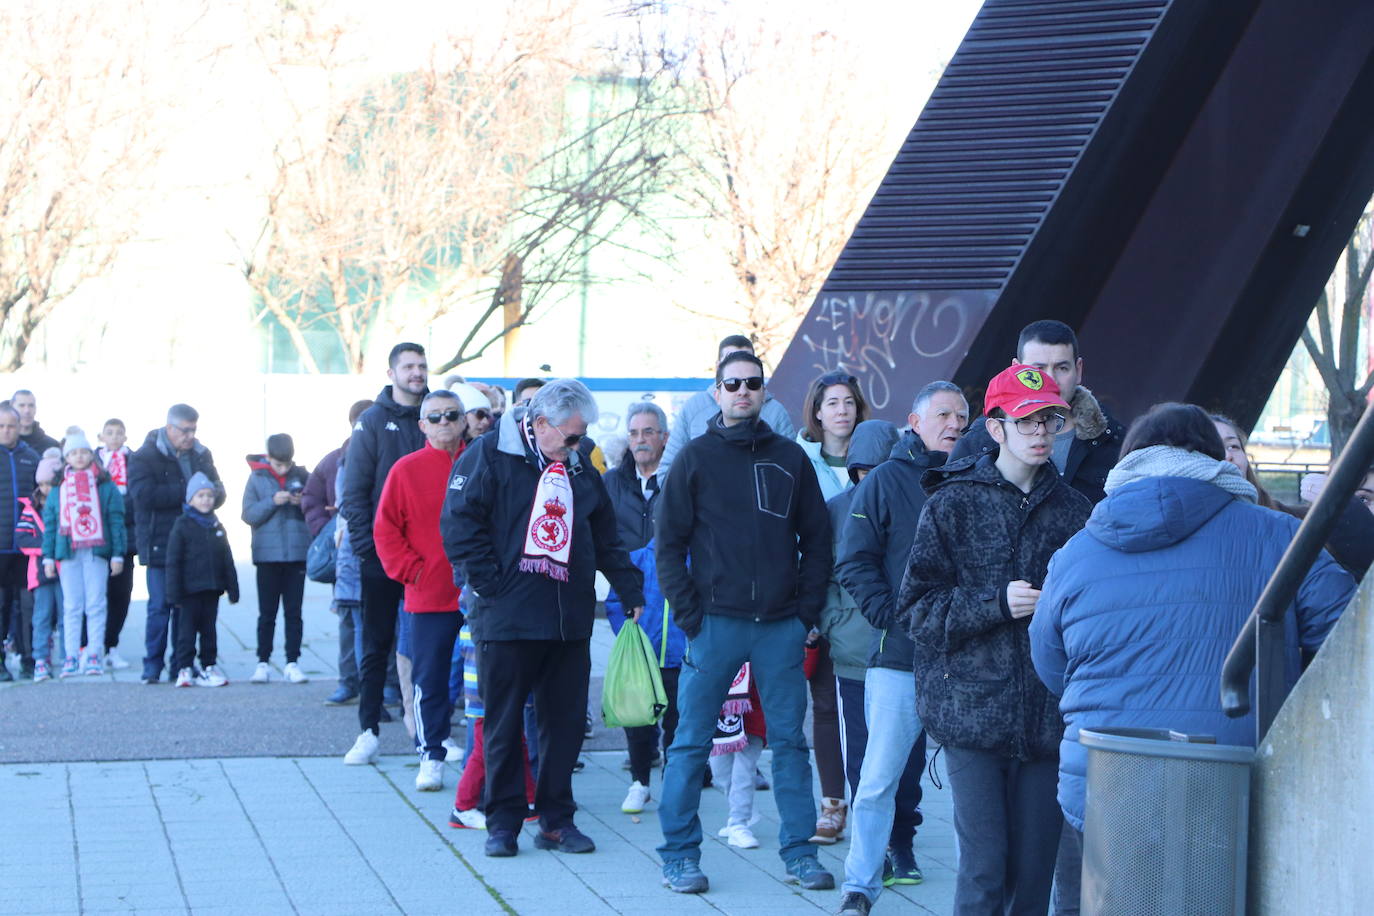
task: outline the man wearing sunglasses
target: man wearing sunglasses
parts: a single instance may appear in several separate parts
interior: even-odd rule
[[[451,711],[448,684],[453,649],[460,625],[459,590],[444,552],[439,526],[441,495],[445,492],[454,463],[464,448],[465,412],[457,394],[445,389],[428,393],[421,403],[419,427],[425,437],[427,446],[398,460],[387,477],[378,506],[373,532],[378,554],[388,576],[405,585],[404,613],[408,624],[416,746],[421,758],[415,784],[418,791],[435,791],[442,788]]]
[[[539,738],[535,804],[541,822],[535,848],[572,853],[592,853],[596,845],[575,826],[572,772],[582,745],[590,672],[589,646],[596,602],[595,572],[602,571],[635,618],[643,609],[643,576],[632,562],[617,533],[615,512],[601,477],[576,450],[590,423],[598,419],[597,405],[585,385],[573,379],[558,379],[541,386],[528,405],[506,412],[497,431],[473,442],[458,462],[449,481],[440,521],[445,552],[454,569],[455,581],[469,585],[474,595],[468,617],[478,655],[478,675],[485,715],[486,794],[487,856],[504,857],[518,853],[517,837],[527,813],[522,743],[524,699],[533,691]]]
[[[679,411],[672,424],[672,430],[660,462],[660,480],[665,476],[670,464],[687,443],[706,432],[708,424],[720,409],[716,399],[716,388],[713,384],[709,389],[695,393]],[[795,438],[796,430],[788,411],[768,394],[765,387],[759,415],[774,433],[788,439]],[[717,364],[736,351],[754,355],[753,345],[749,338],[742,335],[731,335],[722,340],[718,347]]]
[[[748,661],[761,698],[773,760],[774,790],[781,820],[779,850],[790,878],[809,890],[834,888],[834,877],[821,866],[811,842],[817,815],[804,723],[808,690],[802,667],[806,634],[819,620],[830,574],[831,546],[829,518],[811,460],[793,438],[776,434],[759,416],[766,398],[762,364],[752,353],[741,351],[726,355],[718,368],[715,392],[717,410],[704,435],[690,441],[679,454],[664,486],[656,523],[658,579],[677,623],[689,638],[679,683],[679,725],[667,758],[660,813],[664,885],[679,893],[703,893],[710,885],[699,865],[702,835],[699,813],[702,769],[706,766],[720,709],[741,666]]]
[[[363,631],[358,715],[361,732],[344,758],[346,765],[374,764],[379,752],[379,731],[388,661],[395,647],[399,608],[404,592],[402,584],[388,577],[376,550],[373,534],[376,509],[388,474],[399,459],[425,446],[425,437],[419,426],[421,401],[428,392],[428,367],[423,346],[407,342],[395,345],[389,354],[387,375],[391,381],[356,422],[344,463],[344,485],[339,512],[347,524],[349,540],[360,567]]]

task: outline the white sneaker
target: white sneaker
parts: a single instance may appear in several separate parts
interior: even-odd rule
[[[204,669],[201,676],[198,680],[198,685],[206,687],[221,687],[228,684],[228,679],[217,666],[211,665]]]
[[[444,761],[435,759],[421,759],[415,782],[415,786],[418,791],[439,791],[443,786]]]
[[[449,826],[481,830],[486,830],[487,826],[484,813],[476,809],[459,810],[455,807],[450,813]]]
[[[452,737],[444,741],[442,745],[446,750],[445,762],[452,764],[460,764],[464,758],[464,751],[456,742]]]
[[[351,749],[344,755],[344,763],[348,765],[360,765],[375,764],[379,755],[379,738],[371,730],[366,730],[359,735]]]
[[[186,687],[193,687],[195,682],[192,677],[192,672],[190,668],[182,668],[179,672],[174,686],[179,688]]]
[[[759,847],[759,842],[749,827],[742,825],[729,825],[721,830],[721,835],[726,836],[728,845],[744,849],[751,849]]]
[[[296,662],[288,662],[284,669],[284,675],[287,681],[294,684],[300,684],[307,683],[309,679]]]
[[[106,668],[113,670],[123,670],[130,667],[130,663],[125,660],[121,657],[116,649],[110,649],[105,656],[104,663]]]
[[[621,806],[622,813],[637,814],[642,812],[645,806],[651,799],[648,787],[637,781],[633,781]]]
[[[261,684],[269,683],[270,678],[270,665],[266,662],[259,662],[250,678],[250,683]]]

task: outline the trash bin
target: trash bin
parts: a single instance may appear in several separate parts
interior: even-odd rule
[[[1250,774],[1253,748],[1215,744],[1212,736],[1183,734],[1165,729],[1100,728],[1080,731],[1079,741],[1088,749],[1084,831],[1081,911],[1092,916],[1199,916],[1214,914],[1244,914]]]

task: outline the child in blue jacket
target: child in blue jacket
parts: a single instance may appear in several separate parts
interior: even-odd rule
[[[673,740],[678,720],[677,694],[678,682],[686,641],[686,635],[673,621],[657,579],[654,539],[645,546],[630,554],[633,563],[643,572],[645,605],[637,623],[646,633],[661,661],[660,671],[669,706],[661,721],[662,746],[664,753]],[[649,788],[650,770],[660,756],[660,725],[648,725],[625,729],[629,752],[632,783],[621,808],[624,813],[640,813],[650,798]],[[605,601],[608,621],[617,635],[627,619],[620,599],[612,589]]]

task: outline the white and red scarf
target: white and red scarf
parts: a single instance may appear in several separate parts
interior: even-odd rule
[[[69,470],[62,482],[59,494],[59,533],[70,538],[72,550],[104,546],[106,541],[104,536],[102,510],[99,499],[96,473],[94,469],[88,468],[80,471]]]
[[[722,706],[712,741],[710,756],[715,756],[743,750],[748,744],[748,737],[745,731],[745,715],[753,710],[750,698],[751,671],[749,662],[745,662],[742,666],[731,685],[725,702]]]
[[[543,468],[538,481],[532,505],[519,570],[523,572],[543,574],[558,582],[569,582],[569,561],[574,520],[573,492],[566,466],[560,462],[550,462]],[[532,427],[527,420],[521,428],[527,442],[541,463],[545,461],[534,440]]]
[[[123,495],[127,493],[128,474],[128,461],[129,449],[124,445],[119,450],[112,452],[102,446],[97,453],[112,481]]]

